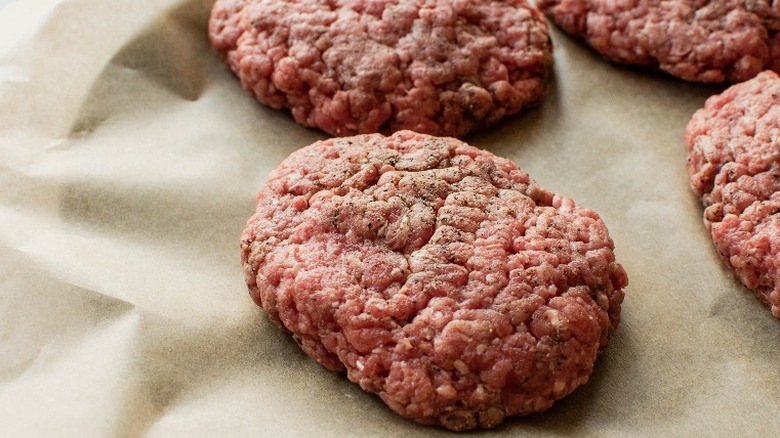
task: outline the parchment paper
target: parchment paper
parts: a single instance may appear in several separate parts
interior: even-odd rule
[[[305,357],[292,340],[274,327],[248,297],[239,262],[239,236],[254,207],[255,193],[271,169],[294,150],[326,136],[295,124],[289,115],[252,102],[207,42],[206,25],[211,0],[22,0],[0,11],[0,437],[204,436],[323,437],[367,436],[412,437],[452,435],[444,430],[416,425],[392,413],[379,399]],[[599,212],[609,227],[619,260],[630,274],[620,330],[588,383],[545,413],[513,420],[486,435],[522,437],[584,436],[603,437],[735,436],[774,437],[780,435],[780,324],[722,265],[702,223],[702,208],[689,190],[681,132],[692,114],[718,87],[690,84],[669,77],[609,64],[579,43],[554,30],[555,76],[543,106],[509,119],[495,129],[467,137],[468,142],[514,160],[544,186]]]

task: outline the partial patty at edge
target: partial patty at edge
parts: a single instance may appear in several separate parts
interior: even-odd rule
[[[709,98],[704,107],[695,113],[685,132],[685,145],[689,153],[687,165],[693,191],[701,197],[705,207],[704,221],[723,260],[743,283],[769,308],[776,317],[780,318],[780,225],[780,134],[780,78],[773,71],[765,71],[751,80],[732,86],[721,94]]]
[[[332,1],[310,0],[218,0],[212,11],[209,27],[211,41],[240,79],[245,89],[261,102],[275,108],[289,108],[296,121],[304,126],[317,127],[333,135],[381,132],[387,133],[407,129],[430,134],[460,137],[474,130],[494,125],[501,119],[540,102],[545,94],[547,80],[552,68],[552,49],[544,16],[524,0],[496,1],[458,0],[431,1],[419,0],[347,0]]]

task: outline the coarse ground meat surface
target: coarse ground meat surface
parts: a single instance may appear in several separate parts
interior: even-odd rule
[[[512,162],[453,139],[401,131],[387,138],[377,134],[321,141],[295,152],[275,170],[257,196],[257,210],[242,235],[242,264],[251,296],[279,326],[291,333],[306,353],[332,371],[346,370],[348,378],[381,398],[397,413],[424,424],[438,424],[453,430],[498,426],[507,417],[543,411],[587,381],[599,352],[604,349],[618,326],[627,275],[615,259],[607,227],[596,213],[541,188]]]
[[[606,58],[621,63],[657,68],[688,81],[711,82],[740,82],[751,78],[766,68],[780,70],[780,1],[760,0],[681,0],[677,1],[659,0],[536,0],[536,4],[565,31],[584,40]]]
[[[261,102],[274,108],[289,108],[295,120],[304,126],[317,127],[333,135],[399,131],[407,129],[430,134],[460,137],[473,130],[494,125],[500,120],[542,100],[552,65],[551,45],[544,16],[525,0],[489,1],[459,0],[218,0],[213,7],[209,27],[211,41],[241,81],[244,88]]]
[[[695,113],[685,132],[685,145],[689,153],[687,165],[693,190],[702,200],[705,207],[704,221],[722,258],[738,277],[772,312],[776,317],[780,318],[780,216],[780,122],[780,79],[773,71],[767,71],[746,82],[732,86],[721,94],[709,98],[704,107]]]

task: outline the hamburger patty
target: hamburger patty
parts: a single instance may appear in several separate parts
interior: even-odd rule
[[[388,137],[377,134],[327,140],[298,150],[273,171],[257,196],[257,211],[249,220],[242,237],[242,264],[251,296],[281,328],[291,333],[306,353],[330,370],[343,371],[365,390],[379,395],[392,410],[423,424],[439,424],[453,430],[497,426],[507,417],[543,411],[587,381],[599,352],[605,348],[618,325],[627,276],[614,257],[612,241],[600,216],[566,198],[542,189],[512,162],[453,139],[402,131]]]
[[[307,127],[317,127],[333,135],[346,135],[404,130],[459,137],[473,130],[493,125],[503,118],[539,102],[543,98],[552,63],[551,46],[544,17],[524,0],[494,1],[462,0],[287,0],[218,0],[213,7],[209,27],[211,41],[241,81],[245,89],[261,102],[274,108],[289,108],[297,122]]]
[[[685,130],[685,146],[689,153],[687,164],[693,192],[701,198],[705,208],[704,221],[723,260],[743,283],[769,308],[776,317],[780,318],[780,224],[780,118],[780,78],[773,71],[767,71],[746,82],[732,86],[721,94],[709,98],[702,109],[696,112]]]
[[[740,82],[751,78],[766,68],[780,69],[780,2],[765,0],[683,0],[679,1],[649,0],[614,1],[608,0],[536,0],[536,4],[565,31],[584,40],[607,59],[621,63],[657,68],[688,81],[709,82]]]

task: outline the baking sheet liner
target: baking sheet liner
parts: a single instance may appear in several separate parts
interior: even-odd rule
[[[211,0],[24,0],[0,10],[0,419],[0,436],[179,436],[412,437],[452,435],[445,430],[417,425],[392,413],[379,399],[305,357],[290,338],[275,328],[249,299],[239,264],[239,236],[254,207],[255,193],[272,168],[291,152],[326,135],[296,125],[288,114],[252,102],[209,45],[205,31]],[[581,44],[553,29],[555,73],[546,102],[465,141],[514,160],[544,187],[569,196],[602,214],[615,243],[617,257],[629,274],[621,328],[588,383],[547,412],[513,420],[488,435],[522,437],[777,436],[780,426],[780,324],[722,266],[701,220],[702,209],[688,187],[682,132],[692,113],[723,87],[699,85],[607,63]]]

